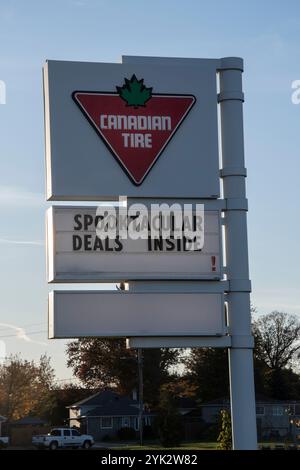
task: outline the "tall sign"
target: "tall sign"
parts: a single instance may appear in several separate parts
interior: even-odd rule
[[[47,191],[47,201],[89,201],[90,205],[54,206],[47,211],[48,282],[121,282],[126,290],[105,290],[55,291],[49,294],[49,338],[102,337],[126,337],[129,347],[229,347],[231,410],[234,449],[255,449],[257,444],[250,308],[246,212],[244,147],[243,142],[242,80],[243,62],[240,58],[206,59],[186,59],[124,56],[119,64],[48,61],[44,68],[44,85]],[[124,195],[127,203],[125,216],[123,209]],[[100,201],[97,208],[91,201]],[[223,191],[220,199],[221,178]]]

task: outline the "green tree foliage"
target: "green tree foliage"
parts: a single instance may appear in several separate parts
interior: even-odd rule
[[[220,430],[219,435],[217,439],[218,444],[218,448],[221,450],[231,450],[232,448],[232,439],[231,422],[231,418],[229,412],[226,410],[221,410],[220,413]]]
[[[173,393],[172,389],[171,389],[166,385],[161,387],[160,394],[160,398],[159,402],[158,411],[157,423],[159,436],[161,443],[164,447],[170,447],[179,446],[183,438],[183,425],[182,418],[178,411],[176,404],[176,398]]]
[[[61,387],[57,387],[53,388],[51,395],[52,395],[53,405],[49,411],[47,415],[47,420],[51,425],[60,426],[66,424],[66,421],[69,417],[69,411],[66,407],[71,405],[74,403],[90,396],[96,392],[95,390],[86,388],[79,387],[78,385],[71,383],[67,383]]]
[[[87,338],[74,341],[67,346],[68,366],[72,368],[75,376],[82,381],[82,383],[91,388],[99,388],[107,386],[115,386],[120,393],[126,394],[138,388],[138,376],[137,355],[136,350],[130,349],[126,349],[125,339],[109,339]],[[179,350],[171,349],[161,348],[163,349],[144,349],[143,354],[144,397],[144,401],[154,405],[158,399],[158,391],[161,385],[171,379],[171,375],[169,371],[170,367],[178,363]]]
[[[16,356],[10,356],[0,367],[0,414],[5,416],[10,420],[16,420],[31,414],[42,418],[45,417],[53,405],[52,389],[54,378],[54,371],[50,364],[50,359],[45,355],[40,358],[38,365],[32,361],[23,360]]]
[[[274,370],[268,369],[265,374],[264,388],[266,396],[281,400],[299,400],[300,394],[300,376],[291,369],[289,368]]]
[[[281,312],[273,312],[258,318],[253,323],[253,332],[255,341],[254,358],[255,387],[257,394],[261,394],[271,398],[286,399],[299,399],[300,393],[300,377],[296,370],[299,363],[300,340],[300,325],[297,317]],[[186,378],[192,385],[196,386],[196,396],[202,401],[207,401],[224,397],[229,397],[228,362],[227,349],[198,348],[200,349],[192,349],[185,362],[186,368]]]
[[[202,401],[206,401],[229,396],[229,383],[228,360],[227,350],[219,348],[218,349],[208,348],[193,348],[185,361],[186,369],[187,367],[186,377],[190,383],[196,387],[196,391],[195,395]]]

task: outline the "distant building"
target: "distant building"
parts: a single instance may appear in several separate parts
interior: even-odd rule
[[[75,426],[79,428],[84,432],[93,435],[95,440],[100,440],[106,437],[116,437],[120,428],[132,428],[137,432],[139,429],[139,404],[135,396],[131,397],[127,396],[122,396],[115,392],[110,390],[106,390],[97,393],[87,398],[68,406],[69,410],[69,422],[70,426]],[[147,410],[143,410],[143,422],[144,426],[151,426],[153,421],[153,415]]]
[[[258,436],[260,439],[277,438],[275,437],[282,438],[289,436],[294,437],[298,434],[298,425],[300,429],[300,401],[292,401],[276,400],[262,397],[256,400],[256,413]],[[209,424],[214,424],[218,422],[220,411],[223,409],[227,409],[230,413],[230,403],[228,399],[223,398],[200,404],[201,414],[203,421]]]

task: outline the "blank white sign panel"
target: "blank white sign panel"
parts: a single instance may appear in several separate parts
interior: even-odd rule
[[[111,337],[158,336],[218,336],[224,334],[224,305],[222,293],[193,293],[141,292],[137,293],[109,291],[54,291],[49,294],[49,338]]]

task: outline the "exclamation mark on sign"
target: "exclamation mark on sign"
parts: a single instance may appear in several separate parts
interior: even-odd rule
[[[211,256],[211,266],[212,272],[216,272],[216,256]]]

